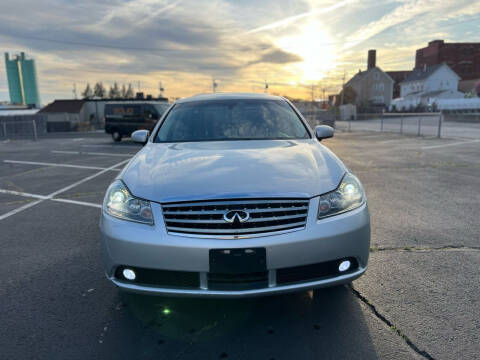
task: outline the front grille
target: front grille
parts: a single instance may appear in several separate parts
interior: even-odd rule
[[[260,199],[250,200],[226,200],[163,204],[162,206],[165,223],[168,232],[188,234],[209,235],[247,235],[280,231],[297,228],[304,227],[307,219],[309,199]],[[241,210],[243,215],[248,212],[248,220],[241,222],[237,216],[231,224],[224,219],[224,215],[234,210]]]
[[[248,290],[264,288],[268,287],[268,271],[258,272],[242,274],[228,274],[208,273],[208,288],[211,290],[238,291],[239,290]]]

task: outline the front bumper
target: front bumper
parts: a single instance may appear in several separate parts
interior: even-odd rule
[[[190,296],[238,297],[284,293],[342,284],[350,282],[363,274],[367,267],[370,242],[370,223],[367,205],[346,213],[317,221],[318,197],[310,200],[309,211],[305,228],[297,231],[273,235],[236,239],[196,238],[168,234],[165,228],[160,204],[152,203],[155,225],[151,226],[116,219],[103,212],[100,223],[102,251],[106,276],[116,285],[126,291],[146,294]],[[209,249],[220,249],[251,248],[254,247],[265,247],[269,283],[265,287],[245,290],[210,290],[208,285],[209,260]],[[120,280],[114,276],[118,266],[127,266],[151,269],[190,272],[199,273],[199,287],[194,289],[154,286]],[[356,269],[348,273],[288,284],[278,284],[276,280],[276,270],[321,263],[343,258],[354,258],[359,265]]]

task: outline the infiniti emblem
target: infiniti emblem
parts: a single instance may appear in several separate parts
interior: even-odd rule
[[[223,217],[224,220],[229,223],[239,222],[241,223],[246,222],[249,218],[249,213],[245,211],[241,210],[230,210],[225,213]]]

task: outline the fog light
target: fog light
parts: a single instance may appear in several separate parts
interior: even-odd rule
[[[346,260],[342,261],[339,265],[339,268],[338,268],[340,272],[342,272],[346,271],[350,268],[351,264],[352,263],[348,260]]]
[[[126,279],[131,280],[135,280],[136,276],[134,271],[130,269],[124,269],[123,271],[123,275]]]

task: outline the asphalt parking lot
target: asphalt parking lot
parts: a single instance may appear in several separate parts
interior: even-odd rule
[[[103,134],[80,134],[72,138],[43,139],[39,141],[6,141],[0,143],[0,359],[276,359],[472,359],[479,357],[480,347],[480,142],[471,140],[424,138],[381,133],[357,133],[340,133],[325,142],[362,181],[368,197],[372,223],[372,238],[369,269],[352,287],[345,286],[280,296],[230,300],[181,299],[120,294],[104,277],[98,238],[98,219],[104,192],[126,162],[140,147],[127,141],[115,145]]]

